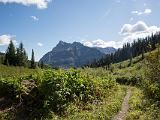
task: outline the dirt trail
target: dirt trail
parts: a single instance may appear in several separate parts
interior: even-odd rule
[[[125,117],[127,112],[128,112],[129,108],[129,106],[128,101],[131,95],[131,90],[130,87],[127,91],[126,97],[125,95],[122,105],[121,109],[122,110],[118,112],[118,114],[111,120],[124,120]]]

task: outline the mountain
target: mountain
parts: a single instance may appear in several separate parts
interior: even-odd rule
[[[94,47],[97,49],[101,52],[105,54],[109,54],[117,52],[116,51],[116,49],[112,47],[100,48],[102,47]]]
[[[92,48],[85,46],[82,44],[78,42],[68,43],[61,41],[57,44],[57,46],[52,49],[53,50],[49,52],[42,57],[39,62],[43,62],[45,64],[52,65],[50,66],[57,67],[67,68],[74,67],[79,67],[86,64],[90,61],[94,59],[98,59],[104,56],[105,54],[101,52],[95,48]]]

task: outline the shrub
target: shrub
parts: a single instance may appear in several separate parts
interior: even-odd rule
[[[57,115],[63,115],[63,116],[67,115],[67,110],[68,106],[73,105],[74,105],[79,109],[89,109],[89,107],[87,108],[88,105],[96,102],[96,103],[101,101],[103,97],[107,96],[108,93],[110,89],[111,89],[117,85],[114,79],[115,78],[109,77],[111,78],[105,77],[94,77],[84,72],[79,72],[81,71],[73,69],[67,70],[63,70],[59,69],[61,70],[45,70],[35,74],[35,75],[26,76],[12,80],[9,80],[9,78],[3,79],[0,80],[0,93],[1,95],[12,94],[15,98],[19,100],[20,101],[14,102],[15,109],[16,109],[15,113],[16,119],[21,119],[25,117],[25,118],[30,119],[39,119],[43,116],[44,118],[49,115],[53,112]]]
[[[95,88],[94,83],[91,79],[87,78],[81,77],[79,72],[75,70],[71,70],[71,71],[64,72],[60,71],[45,71],[44,73],[43,80],[40,86],[40,90],[45,96],[45,106],[49,109],[60,114],[62,114],[70,102],[78,101],[86,103],[86,102],[90,102],[98,96],[94,96],[95,94]]]
[[[146,59],[146,64],[145,79],[143,83],[143,86],[145,89],[146,94],[151,98],[155,100],[158,100],[159,102],[160,98],[160,56],[159,58],[160,54],[159,52],[154,52],[156,53],[150,53],[148,57]]]
[[[21,85],[19,83],[16,79],[4,78],[0,78],[0,97],[4,97],[9,95],[11,97],[16,97],[16,95],[19,95],[22,89]]]

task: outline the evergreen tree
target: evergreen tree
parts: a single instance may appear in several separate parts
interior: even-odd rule
[[[28,65],[28,57],[26,51],[24,49],[23,54],[23,59],[24,67],[27,67]]]
[[[35,57],[34,56],[34,52],[32,48],[31,62],[31,68],[34,69],[36,68]]]
[[[12,41],[13,40],[11,40],[8,47],[5,55],[5,59],[4,63],[7,65],[14,65],[15,67],[16,63],[16,52],[15,47]]]
[[[132,56],[133,58],[132,53],[131,47],[129,50],[130,56],[130,61],[129,66],[133,65],[132,64]]]
[[[141,50],[142,58],[143,60],[144,58],[144,44],[142,40],[141,48],[142,52]]]
[[[16,52],[17,59],[16,57],[17,62],[16,60],[18,66],[22,66],[26,67],[27,65],[28,58],[25,50],[23,46],[23,43],[20,43],[19,48],[17,48],[17,54]]]

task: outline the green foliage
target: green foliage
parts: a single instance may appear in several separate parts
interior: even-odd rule
[[[108,88],[109,89],[115,86],[116,85],[115,81],[109,81],[105,79],[98,80],[92,79],[88,76],[84,75],[80,75],[82,74],[78,71],[73,69],[72,70],[66,71],[61,70],[57,71],[45,71],[44,74],[42,82],[40,86],[40,90],[45,94],[46,105],[45,106],[55,112],[62,112],[60,113],[61,115],[70,102],[83,102],[83,104],[90,103],[88,102],[92,103],[94,99],[95,100],[100,100],[104,89]]]
[[[10,41],[10,43],[7,49],[5,57],[5,64],[8,65],[16,65],[16,50],[14,45],[12,41]]]
[[[52,112],[56,115],[65,116],[70,114],[69,106],[74,106],[78,109],[81,110],[88,109],[92,109],[92,105],[94,104],[98,104],[104,100],[108,95],[111,95],[110,90],[115,89],[117,85],[114,79],[109,79],[106,77],[100,77],[100,76],[97,78],[92,76],[91,74],[89,75],[86,73],[79,70],[72,69],[68,70],[63,70],[59,69],[61,70],[48,70],[40,71],[32,75],[11,79],[12,78],[1,79],[0,86],[1,96],[3,97],[4,95],[11,94],[13,95],[13,99],[16,99],[16,101],[13,100],[12,105],[19,106],[17,110],[16,106],[15,108],[17,112],[14,113],[14,116],[18,119],[25,117],[29,118],[30,119],[40,118],[43,116],[48,118],[49,116]],[[29,116],[24,116],[22,115],[26,114]],[[116,108],[117,109],[119,108],[119,104]],[[110,111],[111,113],[116,111],[112,110],[114,111]],[[110,108],[111,110],[111,105]]]
[[[39,69],[35,70],[22,67],[14,66],[11,67],[11,66],[0,65],[0,77],[6,78],[7,77],[12,77],[13,79],[19,77],[26,75],[28,75],[36,73],[36,72],[40,70],[37,70]]]
[[[129,102],[130,108],[128,114],[127,112],[126,120],[159,120],[160,118],[160,113],[158,105],[158,103],[150,100],[145,95],[143,92],[143,90],[133,87],[132,88],[132,94],[129,100]]]
[[[130,108],[126,118],[128,120],[134,120],[138,119],[147,120],[156,120],[160,119],[159,112],[159,93],[160,89],[159,82],[159,55],[156,51],[149,53],[145,54],[145,59],[142,60],[140,56],[131,60],[133,64],[129,65],[130,61],[126,61],[119,63],[111,65],[112,71],[111,69],[107,70],[104,68],[98,68],[94,69],[90,68],[63,70],[62,69],[54,70],[36,69],[38,70],[15,67],[10,67],[4,66],[0,67],[0,74],[3,78],[0,83],[0,87],[1,95],[3,96],[6,94],[13,94],[13,100],[12,104],[14,104],[17,112],[11,111],[3,112],[3,114],[0,113],[0,117],[6,119],[13,118],[18,119],[22,118],[33,119],[68,119],[72,120],[77,119],[104,119],[108,120],[112,118],[119,110],[121,106],[123,99],[125,95],[126,87],[123,87],[123,85],[132,85],[132,92],[130,100],[129,99]],[[16,101],[22,101],[17,110],[16,106],[20,104]],[[20,78],[13,77],[13,76],[20,76]],[[117,83],[123,84],[119,86]],[[120,70],[119,65],[122,65]],[[35,75],[28,75],[32,73]],[[7,79],[8,77],[12,77],[12,78]],[[25,114],[28,116],[22,116]]]
[[[116,88],[110,90],[105,94],[107,94],[105,98],[102,101],[98,102],[94,101],[94,104],[90,104],[86,106],[84,110],[80,110],[75,107],[74,105],[70,106],[68,106],[68,112],[72,114],[71,115],[65,118],[60,118],[58,119],[65,120],[109,120],[120,110],[123,99],[125,95],[126,87],[120,86],[116,86]]]
[[[142,113],[143,106],[142,108],[143,105],[142,104],[144,96],[143,97],[143,92],[139,89],[132,87],[131,92],[132,90],[131,98],[130,96],[129,102],[130,108],[126,118],[126,120],[136,120],[137,119],[138,120],[142,114],[143,112]]]
[[[5,54],[4,64],[10,66],[8,65],[13,66],[22,66],[26,67],[28,63],[28,59],[25,49],[24,50],[23,45],[24,44],[20,43],[19,48],[15,48],[15,47],[12,41],[10,41],[10,43]]]
[[[133,85],[131,86],[139,85],[141,81],[142,80],[138,77],[134,76],[131,76],[127,77],[118,77],[116,78],[116,82],[120,83],[118,84],[129,85]]]
[[[23,43],[20,43],[19,48],[17,48],[16,57],[16,65],[18,66],[22,66],[26,67],[27,66],[28,58],[28,57],[25,50],[23,46]]]
[[[146,60],[145,78],[143,82],[143,83],[146,93],[151,98],[159,101],[160,99],[160,57],[159,59],[160,53],[158,52],[154,52],[156,53],[150,53]]]
[[[10,95],[15,97],[17,94],[18,96],[21,91],[21,87],[18,82],[19,81],[13,80],[15,79],[4,78],[0,78],[0,95],[1,97],[4,96]]]

